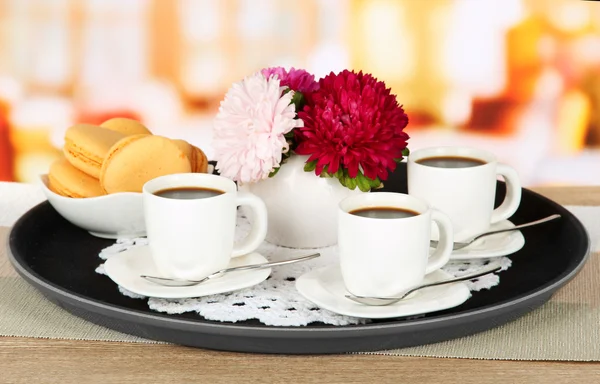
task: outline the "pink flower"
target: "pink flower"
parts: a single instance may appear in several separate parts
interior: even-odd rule
[[[281,86],[289,87],[291,90],[303,93],[315,92],[319,88],[319,84],[315,80],[313,75],[304,70],[292,68],[287,72],[283,67],[272,67],[270,68],[266,68],[261,71],[266,78],[272,77],[270,76],[275,75],[280,79]]]
[[[279,78],[267,78],[259,72],[233,85],[229,90],[221,104],[214,122],[213,144],[216,167],[221,175],[242,183],[255,182],[267,178],[272,171],[280,165],[283,153],[289,151],[289,146],[284,136],[294,128],[302,126],[302,120],[296,118],[295,104],[290,104],[294,92],[288,92],[282,95],[285,88],[280,86]]]
[[[317,176],[324,171],[337,177],[345,186],[357,186],[351,179],[359,178],[361,189],[369,190],[369,186],[378,185],[379,180],[386,180],[389,172],[396,168],[396,162],[402,159],[409,137],[404,130],[408,123],[408,117],[393,95],[383,82],[379,81],[369,74],[357,73],[346,70],[338,74],[331,73],[321,80],[319,90],[307,96],[307,105],[297,114],[304,121],[304,127],[294,131],[298,145],[294,152],[303,155],[310,155],[307,163],[312,163]],[[371,180],[363,180],[362,175]]]

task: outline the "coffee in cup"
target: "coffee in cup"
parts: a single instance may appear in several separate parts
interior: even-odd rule
[[[154,192],[154,195],[166,198],[177,199],[200,199],[212,197],[225,193],[225,192],[220,190],[208,188],[196,187],[179,187],[175,188],[168,188],[164,189]]]

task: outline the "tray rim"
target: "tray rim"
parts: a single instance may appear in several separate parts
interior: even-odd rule
[[[533,191],[523,188],[529,193],[560,211],[566,211],[575,221],[585,236],[579,241],[585,241],[585,253],[578,264],[573,268],[560,274],[557,278],[543,285],[539,289],[513,299],[457,314],[447,314],[437,318],[431,318],[395,321],[387,323],[375,323],[339,326],[273,326],[262,324],[240,324],[214,321],[205,319],[201,321],[188,319],[172,318],[165,314],[151,314],[135,309],[129,309],[109,304],[71,292],[66,289],[47,281],[21,264],[13,254],[12,247],[14,235],[13,231],[20,223],[35,213],[35,209],[49,203],[45,201],[33,207],[18,219],[10,231],[6,247],[9,260],[18,273],[38,290],[42,288],[53,293],[58,298],[67,299],[72,302],[84,304],[87,310],[107,316],[114,317],[118,315],[127,317],[134,321],[142,321],[146,324],[174,329],[182,329],[192,327],[199,333],[217,334],[220,336],[239,335],[242,331],[245,337],[267,337],[276,338],[282,335],[293,338],[301,338],[310,334],[311,337],[326,338],[347,337],[357,333],[364,335],[385,332],[391,329],[402,329],[408,327],[419,327],[439,323],[455,322],[465,319],[481,317],[515,306],[524,301],[532,301],[537,298],[554,292],[576,276],[589,259],[591,244],[589,234],[579,219],[563,206]]]

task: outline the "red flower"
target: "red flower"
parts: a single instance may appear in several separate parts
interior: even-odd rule
[[[372,180],[386,180],[390,171],[394,171],[397,161],[401,160],[409,137],[403,130],[408,125],[408,117],[393,95],[383,82],[379,81],[370,74],[357,73],[346,70],[338,74],[331,73],[319,81],[319,90],[306,94],[307,104],[297,115],[304,121],[304,127],[294,129],[295,135],[298,145],[295,149],[296,154],[310,155],[307,164],[316,161],[315,173],[319,175],[326,169],[327,173],[340,178],[340,170],[346,170],[349,177],[353,179],[362,174]]]

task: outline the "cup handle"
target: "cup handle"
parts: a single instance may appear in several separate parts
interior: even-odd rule
[[[453,227],[450,218],[445,214],[437,210],[432,208],[432,219],[438,227],[439,231],[439,237],[438,244],[433,254],[429,257],[425,273],[427,274],[439,269],[448,263],[453,247]]]
[[[506,186],[506,195],[501,205],[492,212],[491,224],[496,223],[500,221],[505,220],[512,216],[518,208],[520,203],[522,190],[521,189],[521,184],[517,172],[510,166],[503,164],[498,164],[496,172],[505,180]]]
[[[257,196],[248,192],[244,192],[238,191],[236,199],[236,205],[248,206],[252,211],[253,215],[253,219],[251,231],[242,241],[235,245],[232,253],[232,257],[236,257],[248,254],[257,249],[261,245],[265,238],[267,233],[267,208],[263,201]]]

